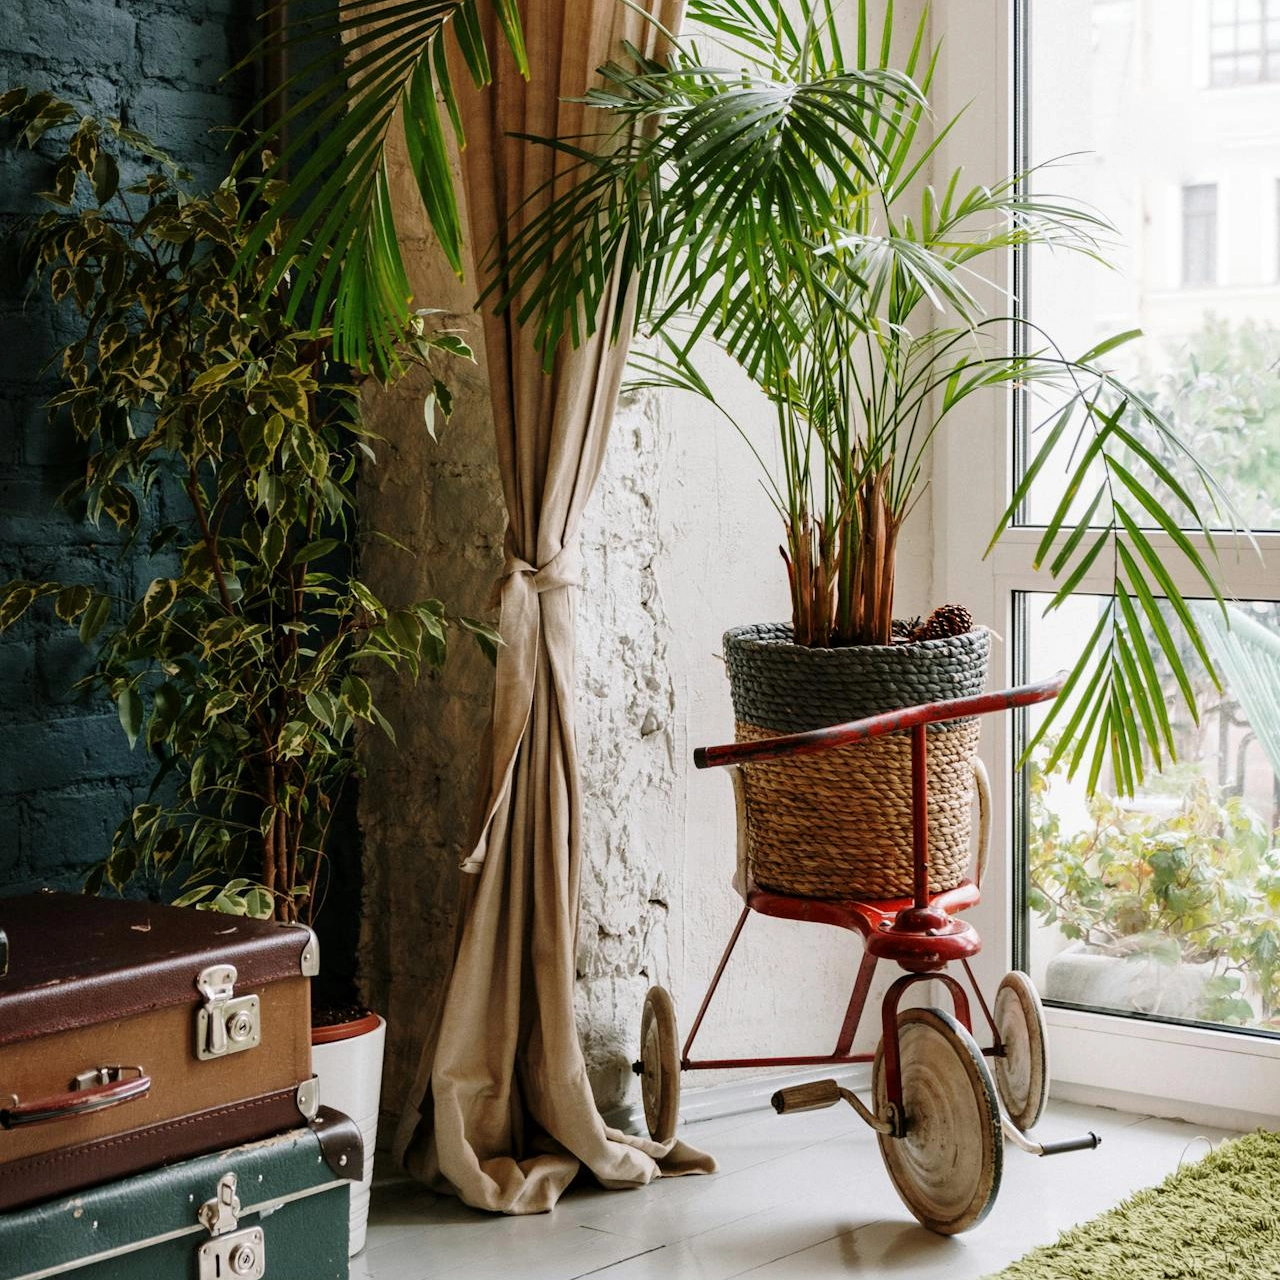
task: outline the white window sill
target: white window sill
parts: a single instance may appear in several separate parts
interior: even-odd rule
[[[1135,1110],[1154,1115],[1243,1130],[1280,1123],[1280,1039],[1154,1022],[1061,1008],[1047,1008],[1046,1017],[1050,1028],[1052,1093],[1063,1100]]]

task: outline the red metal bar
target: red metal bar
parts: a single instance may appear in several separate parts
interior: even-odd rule
[[[746,1068],[861,1064],[872,1061],[875,1055],[871,1053],[861,1053],[842,1056],[824,1055],[704,1060],[688,1060],[681,1063],[682,1071]]]
[[[899,1006],[904,993],[915,983],[927,980],[938,981],[946,986],[951,995],[957,1021],[972,1034],[969,1005],[967,997],[957,980],[944,973],[920,974],[908,973],[897,979],[887,991],[882,1004],[882,1038],[883,1066],[887,1100],[900,1114],[903,1106],[900,1049],[897,1023]]]
[[[956,1018],[966,1030],[972,1035],[972,1023],[968,999],[962,987],[956,979],[945,973],[932,974],[933,980],[943,983],[951,993]]]
[[[970,984],[979,1004],[985,1020],[993,1037],[993,1045],[990,1052],[996,1056],[1004,1056],[1004,1047],[992,1013],[987,1003],[967,958],[962,958],[962,964]]]
[[[915,907],[919,910],[927,908],[929,899],[928,882],[927,745],[925,723],[916,723],[911,730],[913,879]]]
[[[694,753],[695,767],[705,768],[762,761],[815,753],[921,725],[942,722],[1035,704],[1055,698],[1065,682],[1065,673],[1050,680],[991,693],[921,705],[870,717],[844,724],[756,741],[697,748]]]
[[[720,980],[747,920],[750,910],[749,906],[744,905],[728,944],[723,953],[710,985],[703,1000],[682,1050],[681,1069],[691,1069],[692,1064],[688,1061],[690,1050]]]
[[[861,1019],[878,959],[864,949],[858,971],[834,1052],[835,1056],[842,1057],[849,1053]]]
[[[902,1094],[900,1051],[897,1022],[898,1006],[905,991],[916,982],[923,980],[923,975],[907,974],[897,979],[889,988],[882,1001],[882,1029],[881,1046],[887,1102],[895,1108],[895,1114],[901,1115],[903,1099]]]
[[[863,938],[869,938],[889,927],[900,912],[914,907],[912,897],[844,902],[791,897],[751,886],[748,891],[747,901],[752,911],[769,917],[830,925],[858,932]],[[931,896],[931,906],[953,914],[980,902],[980,891],[972,881],[966,880],[954,888]]]

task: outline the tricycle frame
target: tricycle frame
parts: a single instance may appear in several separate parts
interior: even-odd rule
[[[694,756],[696,767],[737,766],[830,750],[899,731],[911,734],[912,895],[901,899],[836,901],[788,895],[747,883],[737,884],[745,902],[677,1059],[674,1017],[669,995],[657,988],[646,1002],[642,1057],[634,1066],[645,1078],[646,1117],[650,1115],[651,1092],[662,1097],[662,1124],[675,1128],[679,1072],[733,1068],[840,1066],[874,1062],[871,1107],[831,1080],[780,1090],[772,1099],[779,1112],[827,1106],[844,1099],[877,1131],[889,1174],[913,1213],[929,1228],[948,1234],[977,1224],[990,1206],[999,1184],[1001,1132],[1024,1150],[1043,1155],[1097,1146],[1096,1135],[1055,1144],[1040,1144],[1023,1135],[1037,1120],[1047,1087],[1042,1014],[1036,994],[1023,974],[1007,975],[992,1008],[984,998],[969,961],[982,947],[977,931],[954,913],[979,903],[989,821],[985,773],[975,764],[983,817],[975,875],[944,891],[929,892],[927,726],[1032,705],[1057,697],[1064,683],[1059,678],[981,695],[916,706],[836,726],[760,740],[699,749]],[[864,949],[832,1054],[694,1058],[694,1044],[750,914],[833,925],[859,934]],[[924,1191],[930,1179],[916,1185],[928,1121],[913,1136],[912,1106],[939,1112],[952,1144],[944,1159],[963,1157],[966,1137],[956,1137],[956,1116],[973,1114],[979,1129],[969,1136],[984,1149],[982,1171],[973,1183],[973,1199],[935,1214]],[[880,959],[891,960],[903,970],[880,999],[881,1047],[876,1053],[852,1052]],[[1024,1066],[1030,1044],[1039,1056],[1029,1084],[1009,1107],[1017,1122],[1003,1112],[986,1060],[1008,1060],[996,1073],[1000,1088],[1015,1097],[1013,1053]],[[901,1008],[906,993],[922,981],[938,982],[947,991],[954,1017],[939,1010]],[[915,1102],[906,1099],[902,1027],[912,1028]],[[951,1072],[941,1085],[950,1095],[932,1109],[931,1085],[920,1084],[936,1066]],[[983,1021],[983,1047],[975,1043],[970,991]],[[745,817],[741,779],[736,774],[741,838]],[[948,1112],[957,1097],[972,1094],[972,1103]],[[969,990],[946,968],[958,962]]]

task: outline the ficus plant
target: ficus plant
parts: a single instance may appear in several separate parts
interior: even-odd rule
[[[1166,415],[1107,367],[1112,352],[1135,334],[1120,334],[1070,358],[1022,316],[989,312],[983,299],[1011,251],[1039,245],[1099,259],[1111,230],[1101,216],[1070,200],[1034,193],[1040,175],[1016,174],[989,185],[940,169],[941,145],[957,121],[934,118],[928,104],[940,53],[928,47],[928,11],[897,33],[891,5],[877,26],[863,0],[853,9],[851,39],[842,43],[832,0],[690,0],[685,19],[717,40],[676,39],[662,61],[624,48],[586,95],[600,126],[587,136],[534,140],[558,151],[562,168],[527,220],[492,256],[490,298],[533,328],[549,360],[558,346],[608,324],[617,333],[631,312],[606,300],[635,296],[637,385],[672,387],[718,402],[698,367],[706,338],[728,354],[760,389],[776,422],[777,464],[761,461],[765,484],[779,512],[795,642],[818,647],[892,643],[896,552],[901,529],[921,498],[938,433],[959,428],[959,406],[992,389],[1024,395],[1034,417],[1025,468],[991,542],[1014,521],[1033,486],[1055,475],[1060,498],[1033,559],[1053,579],[1051,609],[1063,605],[1095,564],[1113,571],[1112,599],[1046,722],[1071,770],[1083,767],[1092,789],[1106,761],[1122,790],[1133,790],[1147,763],[1172,757],[1175,743],[1154,658],[1163,654],[1194,711],[1192,686],[1159,602],[1166,597],[1196,659],[1212,672],[1211,658],[1170,566],[1184,567],[1200,593],[1223,602],[1216,575],[1182,530],[1210,531],[1230,506]]]
[[[0,114],[28,146],[62,132],[47,212],[34,222],[24,248],[34,275],[75,318],[76,337],[61,351],[62,387],[49,404],[52,416],[69,419],[86,453],[83,469],[64,500],[93,524],[109,521],[150,552],[151,579],[137,597],[94,582],[12,581],[0,588],[0,630],[45,598],[95,655],[81,686],[112,698],[125,734],[156,759],[151,794],[125,817],[86,887],[123,889],[136,877],[186,877],[180,901],[243,914],[309,921],[323,901],[331,827],[345,787],[357,769],[356,741],[372,727],[395,737],[364,676],[375,662],[412,680],[444,660],[449,619],[438,599],[386,604],[359,578],[353,554],[357,528],[353,484],[359,467],[375,464],[374,438],[361,420],[360,388],[332,358],[329,330],[295,325],[285,315],[283,287],[258,306],[254,291],[279,264],[287,223],[263,243],[247,279],[232,271],[245,246],[240,198],[229,179],[208,195],[191,192],[188,175],[145,138],[113,121],[101,121],[46,93],[17,89],[0,96]],[[422,331],[413,337],[402,358],[422,363],[434,352],[469,356],[455,335]],[[446,417],[451,403],[447,387],[436,381],[428,412]],[[458,619],[489,645],[497,638],[479,623]]]

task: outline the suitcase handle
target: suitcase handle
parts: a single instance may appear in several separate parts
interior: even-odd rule
[[[22,1126],[88,1114],[144,1097],[151,1087],[151,1078],[139,1067],[103,1067],[83,1074],[77,1081],[77,1086],[63,1093],[23,1102],[12,1094],[10,1106],[0,1108],[0,1128],[7,1130]],[[101,1080],[98,1084],[86,1083],[92,1080]],[[134,1071],[137,1075],[125,1075]]]

